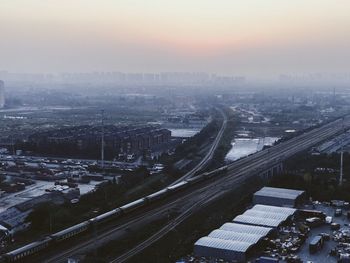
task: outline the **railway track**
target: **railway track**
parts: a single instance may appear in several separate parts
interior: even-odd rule
[[[198,172],[204,169],[208,164],[211,160],[219,144],[227,125],[227,117],[225,113],[220,109],[216,108],[217,111],[219,111],[223,118],[223,122],[219,131],[210,149],[203,159],[193,168],[183,176],[176,180],[168,186],[170,186],[174,185],[193,176]]]
[[[187,186],[186,191],[179,193],[177,198],[173,201],[155,206],[144,213],[136,215],[129,221],[118,226],[114,226],[110,229],[106,229],[97,236],[98,240],[103,240],[114,236],[117,232],[126,228],[134,224],[140,224],[151,217],[168,210],[173,207],[179,207],[183,209],[177,219],[163,227],[159,233],[151,236],[148,245],[142,244],[129,251],[127,258],[134,256],[148,246],[165,235],[203,205],[219,197],[224,193],[231,190],[231,187],[238,187],[240,182],[248,178],[293,155],[298,152],[303,151],[320,142],[339,133],[345,128],[350,128],[350,121],[347,117],[343,122],[338,120],[320,127],[268,149],[239,160],[228,165],[226,175],[220,176],[215,174],[214,170],[214,176],[195,184],[191,187]],[[63,251],[58,251],[48,258],[44,260],[37,260],[36,262],[44,261],[45,262],[58,262],[85,249],[94,245],[95,241],[91,238],[81,243],[73,245]],[[164,203],[168,199],[164,199]]]
[[[263,159],[259,161],[258,159],[267,156],[273,159],[277,157],[281,154],[285,154],[284,158],[288,158],[301,150],[295,147],[301,147],[303,150],[308,148],[321,140],[325,139],[340,132],[343,127],[340,129],[334,129],[334,123],[331,125],[326,125],[326,129],[316,137],[308,140],[306,142],[294,139],[295,140],[287,141],[282,147],[278,145],[274,148],[275,153],[272,153],[268,150],[262,151],[255,155],[252,155],[257,158],[248,158],[242,159],[227,166],[228,168],[229,174],[231,170],[231,180],[230,184],[239,182],[246,178],[251,172],[257,169],[267,161]],[[116,263],[117,262],[125,262],[133,257],[163,237],[199,209],[222,194],[222,191],[219,195],[217,191],[215,193],[210,195],[205,202],[200,203],[199,205],[195,204],[190,208],[185,211],[172,222],[163,227],[162,229],[149,238],[110,262]],[[301,138],[304,138],[317,133],[321,128],[306,134],[308,135],[303,134]],[[226,176],[215,183],[217,185],[224,183],[227,185]],[[251,162],[255,160],[257,161],[247,170],[245,166],[247,162]],[[288,145],[294,145],[293,149],[288,149]],[[283,148],[282,152],[278,151],[281,148]],[[245,168],[245,172],[241,170]]]

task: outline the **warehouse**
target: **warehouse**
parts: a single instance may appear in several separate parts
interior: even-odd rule
[[[260,240],[264,238],[264,236],[263,235],[255,234],[239,233],[231,231],[217,229],[217,230],[212,231],[208,236],[208,237],[221,239],[235,241],[252,243],[253,244],[257,244]]]
[[[271,233],[273,229],[271,228],[255,226],[238,224],[234,223],[226,223],[220,227],[220,230],[224,230],[238,233],[251,234],[266,236]]]
[[[236,223],[252,225],[259,226],[269,227],[276,228],[281,225],[282,221],[282,220],[273,219],[258,217],[243,215],[239,215],[233,219],[233,222]]]
[[[255,210],[253,211],[260,211],[269,212],[282,213],[282,212],[289,215],[294,215],[296,211],[297,210],[293,208],[283,207],[274,206],[268,205],[264,205],[258,204],[251,208]]]
[[[304,191],[289,189],[281,188],[267,187],[263,187],[263,188],[256,192],[253,196],[253,203],[256,204],[272,205],[279,206],[295,207],[303,198],[305,193]]]
[[[248,209],[243,215],[256,217],[260,217],[270,219],[284,220],[283,221],[287,220],[290,216],[289,214],[280,213],[274,212],[261,211],[252,209]]]
[[[278,227],[288,220],[296,211],[296,209],[279,207],[273,206],[261,205],[257,205],[240,215],[236,216],[233,220],[234,223],[246,224],[249,225],[262,226],[274,228]]]
[[[194,247],[194,251],[195,255],[203,257],[212,258],[218,258],[230,261],[246,262],[246,258],[247,254],[250,249],[254,244],[252,243],[236,241],[226,240],[216,238],[206,237],[202,237],[195,243]]]
[[[229,223],[225,223],[221,228],[213,231],[206,237],[201,238],[195,243],[194,252],[199,257],[218,258],[231,261],[245,262],[250,250],[269,234],[273,231],[273,229],[264,227]]]

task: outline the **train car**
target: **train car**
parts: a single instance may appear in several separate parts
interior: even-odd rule
[[[49,236],[56,242],[59,242],[66,239],[79,234],[83,232],[88,230],[90,224],[89,221],[85,221],[83,222],[78,224],[63,230]]]
[[[208,172],[206,172],[201,175],[205,178],[206,178],[210,177],[210,173]]]
[[[224,165],[226,166],[223,166],[217,169],[218,171],[222,172],[227,170],[228,169],[228,165]]]
[[[88,220],[90,223],[91,224],[100,224],[100,223],[108,221],[114,219],[120,215],[122,214],[122,210],[118,208],[99,215],[95,217]]]
[[[171,192],[176,192],[185,188],[188,186],[188,182],[186,181],[182,181],[174,185],[167,187],[167,189]]]
[[[191,185],[203,180],[204,179],[205,179],[203,175],[198,175],[190,178],[185,180]]]
[[[146,198],[147,202],[151,202],[157,200],[158,200],[168,195],[168,191],[170,191],[166,188],[151,194],[145,197],[145,200]]]
[[[119,208],[121,209],[123,213],[128,213],[140,207],[144,206],[147,202],[148,201],[144,198],[142,198],[127,204]]]
[[[213,170],[213,171],[208,172],[203,175],[207,178],[210,178],[216,174],[217,172],[217,170]]]
[[[324,242],[323,237],[319,235],[316,236],[310,241],[309,246],[309,252],[312,253],[316,253],[317,251],[322,249]]]
[[[50,237],[46,237],[45,239],[39,241],[33,242],[29,244],[12,251],[8,252],[2,256],[6,259],[6,262],[15,262],[23,259],[23,258],[33,254],[39,251],[48,247],[52,239]]]

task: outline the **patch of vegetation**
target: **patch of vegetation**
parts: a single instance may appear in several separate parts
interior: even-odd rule
[[[224,165],[225,161],[226,154],[229,152],[232,147],[231,143],[234,138],[235,134],[234,133],[238,126],[240,121],[238,115],[231,109],[226,107],[225,112],[225,113],[227,117],[227,125],[222,137],[216,150],[214,154],[213,158],[209,167],[209,170],[214,169],[223,165]]]
[[[178,161],[184,158],[188,158],[190,159],[197,155],[204,143],[208,143],[214,139],[220,128],[222,124],[222,120],[214,118],[211,122],[206,125],[201,131],[192,137],[189,138],[184,142],[177,147],[174,154],[171,155],[165,154],[162,155],[160,161],[166,164],[173,164]]]
[[[308,195],[317,200],[324,201],[328,201],[332,199],[338,199],[350,201],[350,182],[349,178],[350,166],[350,154],[344,154],[344,181],[341,187],[339,184],[339,176],[340,154],[324,155],[311,155],[307,153],[302,153],[288,160],[285,165],[286,173],[273,179],[270,184],[271,186],[289,188],[302,189],[306,191]]]

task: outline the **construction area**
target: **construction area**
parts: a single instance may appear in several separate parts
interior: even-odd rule
[[[309,201],[312,199],[307,199],[304,191],[280,188],[264,187],[254,194],[252,207],[248,208],[244,213],[233,218],[232,222],[227,222],[217,229],[212,231],[206,236],[200,238],[195,242],[193,253],[177,262],[274,262],[350,262],[350,208],[349,203],[341,200],[334,200],[327,202]]]

